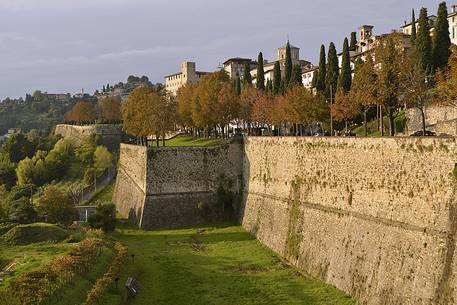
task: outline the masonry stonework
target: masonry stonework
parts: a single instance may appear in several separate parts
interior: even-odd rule
[[[57,125],[55,130],[55,134],[71,140],[78,146],[82,143],[84,139],[92,135],[100,135],[102,144],[109,148],[111,150],[115,150],[119,149],[119,146],[123,136],[122,127],[121,125],[89,125],[81,126],[62,124]]]
[[[118,179],[116,183],[114,202],[123,216],[134,219],[143,229],[170,228],[188,226],[221,220],[227,207],[222,204],[218,193],[221,186],[229,192],[235,194],[240,191],[242,180],[242,144],[233,143],[212,147],[191,148],[181,147],[148,148],[131,145],[121,144],[121,150]],[[132,194],[132,185],[136,186]],[[132,195],[135,200],[129,200]]]
[[[244,166],[244,207],[241,217],[242,225],[263,243],[304,271],[351,294],[367,304],[454,304],[457,297],[455,289],[457,261],[455,251],[457,223],[457,213],[454,170],[457,159],[457,144],[455,139],[411,138],[358,139],[344,138],[261,138],[247,138],[245,145]]]
[[[261,242],[305,272],[335,286],[357,298],[364,304],[457,304],[456,283],[457,260],[455,256],[457,224],[456,186],[457,138],[338,138],[248,137],[242,144],[234,144],[208,148],[147,148],[130,145],[121,145],[119,171],[114,200],[121,214],[136,220],[140,227],[147,229],[182,227],[220,219],[221,206],[218,191],[223,183],[233,192],[240,191],[240,221],[245,229],[257,237]]]

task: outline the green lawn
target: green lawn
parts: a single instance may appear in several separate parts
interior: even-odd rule
[[[282,261],[271,251],[261,244],[237,225],[217,226],[178,230],[149,232],[126,228],[117,230],[113,237],[123,242],[135,256],[134,263],[130,260],[126,267],[126,271],[121,280],[123,284],[127,276],[133,276],[139,280],[140,293],[135,299],[131,299],[127,304],[138,305],[190,305],[194,304],[203,305],[207,304],[222,305],[251,305],[258,304],[273,305],[306,304],[310,305],[319,304],[324,305],[355,304],[354,300],[335,288],[313,279],[301,275]],[[115,291],[108,297],[115,300]],[[107,299],[103,304],[111,304]]]
[[[98,203],[105,203],[112,202],[112,199],[115,185],[116,179],[113,179],[113,180],[109,185],[93,194],[88,200],[83,203],[85,205],[95,205]]]
[[[397,133],[403,133],[406,125],[406,113],[403,109],[403,111],[400,111],[395,120],[396,129]],[[381,136],[381,132],[377,130],[376,121],[377,120],[374,120],[367,123],[368,135],[370,137],[379,137]],[[389,120],[387,116],[384,116],[383,120],[384,126],[384,131],[385,129],[384,135],[387,136],[389,135]],[[365,128],[363,124],[362,125],[358,127],[353,130],[357,135],[358,136],[365,136]]]
[[[176,137],[166,141],[166,146],[171,147],[193,147],[212,146],[220,144],[220,140],[218,139],[206,138],[195,138],[188,136],[182,135],[180,135]],[[161,142],[160,145],[162,144]]]
[[[14,273],[11,277],[4,277],[5,284],[0,285],[0,289],[8,285],[11,280],[17,277],[24,272],[32,271],[37,269],[42,265],[47,263],[53,259],[54,257],[67,251],[75,245],[67,243],[42,243],[23,246],[15,245],[10,245],[6,243],[0,238],[0,260],[4,261],[3,265],[7,265],[10,263],[15,262],[16,264],[13,269]]]

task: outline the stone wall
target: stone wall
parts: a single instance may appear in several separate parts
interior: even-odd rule
[[[109,148],[111,150],[118,150],[123,137],[122,126],[120,125],[89,125],[81,126],[62,124],[56,125],[55,134],[56,134],[73,141],[75,145],[79,145],[83,142],[84,138],[88,137],[94,134],[101,137],[102,144]]]
[[[242,144],[233,143],[213,147],[177,148],[170,147],[160,148],[148,148],[131,145],[121,144],[119,172],[116,184],[114,200],[121,214],[134,220],[143,228],[147,229],[162,228],[174,228],[221,220],[229,207],[222,204],[220,196],[220,186],[224,186],[224,190],[232,194],[237,194],[241,190],[242,156]],[[131,195],[133,199],[129,199]]]
[[[367,304],[454,304],[457,297],[455,289],[457,261],[455,252],[457,224],[457,217],[454,168],[457,161],[457,144],[455,139],[411,138],[327,138],[274,138],[262,137],[246,139],[244,158],[244,203],[241,215],[242,225],[263,243],[304,271],[349,293]]]
[[[427,129],[435,132],[439,135],[444,133],[450,135],[457,136],[457,107],[435,105],[431,105],[425,108],[426,125]],[[409,135],[416,131],[422,130],[422,117],[420,111],[417,109],[413,108],[407,110],[407,131]]]

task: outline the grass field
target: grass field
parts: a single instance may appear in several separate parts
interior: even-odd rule
[[[220,144],[220,140],[216,139],[206,138],[195,138],[183,135],[180,135],[176,137],[166,141],[166,146],[171,147],[197,147],[208,146],[212,146]]]
[[[93,194],[87,201],[82,204],[84,205],[95,205],[98,203],[103,203],[112,202],[112,198],[114,190],[116,179],[112,179],[114,180],[108,185],[102,189]]]
[[[354,300],[335,288],[313,279],[301,275],[282,261],[272,252],[266,248],[237,225],[214,227],[204,227],[192,229],[147,232],[134,229],[118,229],[113,237],[123,242],[135,256],[134,263],[130,261],[121,280],[123,284],[127,276],[133,276],[138,279],[140,290],[139,295],[127,303],[134,305],[202,305],[206,304],[223,305],[255,305],[259,304],[278,305],[306,304],[310,305],[319,304],[324,305],[355,304]],[[103,304],[109,304],[108,300]]]
[[[13,267],[14,273],[11,277],[4,277],[4,284],[0,285],[0,289],[6,286],[9,282],[17,277],[24,272],[32,271],[38,269],[43,264],[45,264],[50,261],[56,256],[69,250],[74,245],[67,243],[44,243],[22,246],[14,245],[16,246],[9,245],[0,238],[0,258],[8,264],[14,262],[17,264]]]
[[[405,127],[406,123],[406,115],[405,111],[401,111],[397,116],[395,119],[396,131],[396,132],[400,133],[404,132]],[[377,127],[376,120],[374,120],[367,123],[368,135],[368,137],[379,137],[381,136],[381,132],[377,130]],[[383,119],[384,128],[385,132],[384,131],[385,136],[389,136],[389,121],[387,116],[386,115]],[[358,136],[365,136],[365,128],[363,124],[361,126],[356,128],[353,130],[357,135]]]

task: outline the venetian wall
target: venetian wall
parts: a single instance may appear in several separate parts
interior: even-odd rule
[[[457,217],[454,169],[457,161],[457,147],[455,139],[418,138],[287,138],[251,137],[246,139],[244,150],[244,204],[241,216],[242,225],[263,243],[302,270],[347,292],[367,304],[454,304],[457,297],[455,289],[457,261],[455,255]]]
[[[109,148],[111,150],[118,150],[123,136],[122,126],[118,125],[88,125],[80,126],[74,125],[60,124],[56,125],[55,134],[60,135],[63,137],[71,140],[78,146],[82,143],[85,138],[95,134],[100,136],[102,144]]]
[[[435,131],[438,135],[441,134],[445,134],[455,136],[457,136],[457,107],[438,105],[431,105],[425,108],[425,114],[426,124],[427,130]],[[406,128],[409,135],[416,131],[422,130],[422,117],[419,109],[412,108],[407,110],[407,124]]]
[[[120,151],[119,174],[116,182],[115,193],[113,200],[122,216],[132,219],[142,228],[147,229],[182,227],[223,220],[229,207],[225,206],[221,200],[220,186],[228,193],[235,194],[240,192],[242,180],[242,145],[235,143],[211,147],[170,147],[148,148],[131,145],[122,144]]]

